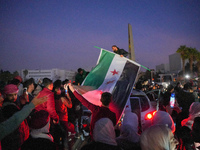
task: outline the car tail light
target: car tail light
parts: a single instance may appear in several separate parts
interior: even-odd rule
[[[156,112],[157,111],[152,111],[154,112],[147,113],[145,116],[145,120],[149,120],[153,119],[153,117]]]

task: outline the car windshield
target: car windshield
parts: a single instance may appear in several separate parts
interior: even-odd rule
[[[140,110],[140,106],[141,105],[141,112],[148,110],[150,106],[149,105],[147,98],[143,96],[140,96],[136,97],[131,97],[130,101],[131,103],[131,107],[132,111],[136,111]],[[139,99],[140,100],[140,104],[139,106]]]
[[[142,109],[142,112],[148,110],[150,106],[149,105],[148,101],[146,97],[140,97],[140,101]]]

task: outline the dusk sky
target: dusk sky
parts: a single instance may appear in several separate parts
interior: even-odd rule
[[[195,48],[200,51],[200,0],[47,0],[0,0],[0,69],[11,71],[11,72],[22,69],[49,69],[56,68],[76,71],[80,67],[90,71],[96,64],[100,51],[96,46],[112,51],[111,46],[115,45],[128,51],[128,23],[132,24],[133,39],[136,58],[136,62],[151,69],[160,64],[169,62],[169,55],[175,53],[180,45],[184,45]]]

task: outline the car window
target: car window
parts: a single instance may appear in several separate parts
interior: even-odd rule
[[[132,112],[139,111],[140,110],[139,99],[140,98],[132,98],[134,97],[130,98],[131,108]]]
[[[139,121],[140,124],[141,116],[141,109],[139,99],[138,97],[131,97],[130,100],[131,108],[132,112],[137,114]]]
[[[142,112],[148,110],[150,106],[149,105],[148,101],[146,97],[140,97],[141,109]]]

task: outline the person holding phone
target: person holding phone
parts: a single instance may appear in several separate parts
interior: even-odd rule
[[[59,117],[59,121],[61,126],[64,130],[62,138],[63,139],[62,144],[63,142],[64,149],[68,149],[69,145],[68,147],[68,112],[67,108],[72,108],[72,104],[71,99],[69,96],[68,91],[68,89],[65,83],[64,87],[65,91],[66,92],[62,93],[61,88],[62,83],[61,80],[56,80],[54,83],[54,88],[53,88],[55,103],[55,108],[57,113]]]
[[[162,107],[164,109],[160,109],[165,111],[168,112],[172,117],[175,112],[175,114],[176,114],[181,112],[181,108],[180,110],[179,105],[177,101],[176,100],[174,91],[174,87],[173,85],[169,85],[166,92],[165,92],[163,96],[163,100]],[[174,110],[174,113],[173,112]]]
[[[23,83],[23,93],[20,97],[20,106],[21,108],[26,104],[30,103],[34,97],[32,93],[34,91],[35,87],[34,85],[35,83],[33,78],[31,78],[27,80]]]

